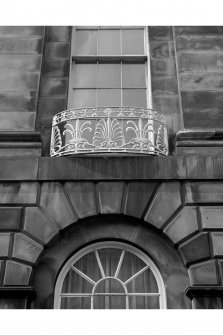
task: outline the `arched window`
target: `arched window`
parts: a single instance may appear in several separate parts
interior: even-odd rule
[[[157,309],[166,307],[165,289],[163,281],[159,271],[155,265],[148,256],[136,248],[125,243],[113,242],[101,242],[89,246],[79,251],[69,259],[62,269],[58,277],[55,290],[54,308],[69,309]]]

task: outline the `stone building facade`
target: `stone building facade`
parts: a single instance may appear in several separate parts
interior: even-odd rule
[[[150,87],[153,108],[165,115],[168,128],[169,156],[128,154],[98,155],[75,155],[60,157],[50,157],[50,143],[53,116],[67,109],[71,75],[73,27],[42,27],[0,27],[0,308],[58,308],[55,304],[57,284],[62,270],[68,261],[78,253],[96,243],[108,243],[109,249],[111,243],[132,247],[149,257],[161,276],[165,294],[164,308],[223,308],[223,152],[223,27],[177,27],[157,26],[148,27],[147,42],[149,47]]]

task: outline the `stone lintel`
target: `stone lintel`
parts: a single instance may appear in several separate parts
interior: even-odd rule
[[[168,157],[158,156],[131,157],[125,156],[97,156],[61,157],[53,158],[41,157],[39,161],[38,180],[106,180],[179,180],[196,179],[200,180],[217,179],[223,179],[223,155],[221,156],[198,156],[188,157],[166,156]]]
[[[223,156],[201,156],[196,155],[192,156],[166,156],[168,157],[158,156],[131,157],[125,156],[88,156],[58,157],[53,158],[49,157],[0,157],[0,181],[21,181],[25,180],[40,181],[73,180],[80,181],[95,180],[93,181],[106,180],[203,180],[223,180]]]

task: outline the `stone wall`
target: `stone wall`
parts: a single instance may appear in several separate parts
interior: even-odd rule
[[[167,120],[167,124],[169,128],[170,150],[172,153],[173,149],[173,140],[177,131],[183,128],[183,121],[181,107],[176,64],[176,56],[173,29],[172,27],[166,26],[159,27],[153,26],[155,27],[149,27],[149,42],[150,56],[152,100],[153,108],[159,111],[165,115]]]
[[[222,129],[222,65],[223,45],[222,41],[223,27],[173,27],[163,26],[161,27],[149,27],[149,45],[151,60],[151,79],[153,107],[166,115],[170,138],[170,153],[174,153],[174,140],[176,132],[183,128],[192,129]],[[40,131],[43,145],[43,155],[49,156],[50,137],[52,117],[58,112],[67,108],[67,101],[70,61],[71,27],[64,26],[60,27],[1,27],[0,34],[0,131]]]
[[[33,292],[33,271],[43,258],[55,239],[59,242],[65,232],[83,225],[90,235],[89,242],[99,239],[106,235],[106,238],[122,239],[128,236],[128,223],[134,220],[144,227],[144,233],[140,236],[139,231],[131,237],[131,242],[142,247],[153,230],[168,243],[169,247],[177,251],[182,263],[187,270],[190,281],[181,288],[181,293],[185,296],[186,288],[196,308],[223,308],[220,293],[223,285],[223,226],[222,222],[223,204],[223,183],[218,180],[223,180],[222,169],[216,170],[216,163],[220,158],[207,158],[209,168],[211,160],[212,166],[206,174],[208,180],[198,180],[200,163],[198,158],[184,158],[184,163],[194,167],[184,176],[179,169],[175,170],[176,160],[181,165],[181,157],[157,158],[128,158],[121,161],[120,158],[95,158],[88,159],[52,158],[27,159],[22,164],[20,159],[1,159],[7,173],[1,173],[0,194],[0,262],[1,268],[0,285],[1,307],[24,307],[26,299],[22,292]],[[102,219],[115,216],[111,230],[96,228],[97,217]],[[165,171],[169,169],[168,175],[162,177],[162,172],[158,176],[152,171],[153,178],[147,174],[148,166],[153,167],[152,161],[157,161],[154,170]],[[16,289],[20,294],[20,299],[15,295],[10,299],[5,297],[2,292],[12,292]],[[127,165],[133,161],[134,165],[130,175],[126,175]],[[118,223],[120,218],[125,218],[126,222],[121,231]],[[110,176],[110,182],[107,176],[110,169],[118,172]],[[88,218],[95,218],[95,223],[88,223]],[[51,263],[50,258],[47,258],[49,268]],[[28,174],[22,165],[27,166]],[[54,162],[55,170],[51,169]],[[167,285],[172,285],[170,280]]]
[[[49,156],[52,119],[55,114],[64,110],[66,110],[67,104],[68,87],[70,64],[70,49],[71,27],[60,27],[54,26],[52,27],[46,27],[46,31],[41,79],[40,84],[40,91],[38,103],[38,118],[36,128],[41,134],[43,145],[43,154]]]
[[[223,77],[223,27],[201,27],[175,27],[176,37],[177,58],[179,74],[179,78],[182,100],[182,105],[184,120],[184,127],[189,128],[218,129],[223,127],[222,107],[223,97],[222,99],[223,87],[222,83]]]
[[[36,115],[38,99],[40,74],[42,63],[43,41],[45,28],[32,26],[21,27],[12,26],[10,27],[0,27],[0,131],[33,131],[35,128]]]

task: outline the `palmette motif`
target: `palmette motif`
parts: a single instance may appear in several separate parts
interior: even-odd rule
[[[61,112],[54,116],[53,123],[51,141],[51,156],[57,156],[88,153],[125,153],[161,155],[168,155],[168,139],[167,128],[164,116],[153,110],[141,108],[121,107],[101,108],[86,108],[69,110]]]

